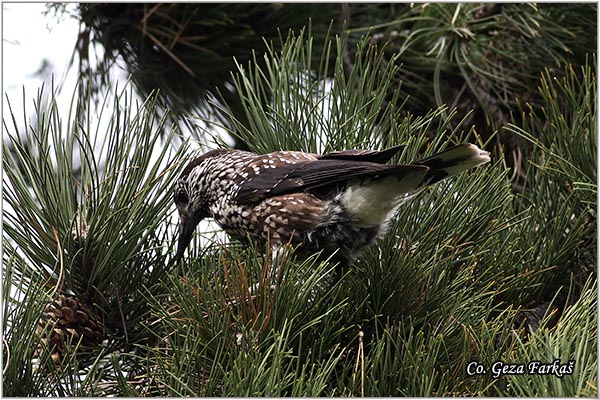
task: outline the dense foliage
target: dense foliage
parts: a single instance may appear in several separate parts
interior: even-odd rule
[[[181,108],[206,138],[223,129],[251,150],[261,152],[288,149],[321,152],[344,148],[381,148],[403,143],[407,147],[394,163],[423,158],[456,142],[471,141],[493,152],[493,163],[435,185],[401,208],[385,237],[368,249],[339,282],[334,280],[334,266],[315,258],[272,257],[260,242],[247,246],[201,231],[178,269],[171,264],[176,227],[171,186],[189,157],[188,143],[178,147],[172,138],[181,133],[159,109],[176,104],[169,100],[176,87],[145,95],[146,101],[136,104],[130,88],[120,90],[96,112],[94,90],[80,90],[72,110],[58,110],[51,90],[41,90],[34,102],[33,123],[9,112],[3,120],[7,150],[4,156],[3,392],[9,396],[597,396],[597,69],[590,31],[582,28],[596,13],[596,5],[356,5],[372,12],[359,14],[353,4],[344,11],[352,24],[377,25],[369,32],[356,28],[334,38],[301,30],[264,45],[263,50],[232,62],[227,95],[216,89],[205,101],[220,117]],[[99,30],[102,7],[82,6],[82,21]],[[136,21],[170,17],[164,7],[146,5]],[[562,365],[555,374],[527,374],[533,362]],[[216,6],[207,16],[232,23],[238,21]],[[170,6],[177,15],[193,15],[188,4]],[[122,17],[136,12],[135,5],[120,5]],[[152,69],[152,64],[130,64],[131,69]],[[209,22],[188,20],[189,26],[211,26]],[[173,54],[153,48],[165,61]],[[95,25],[83,18],[95,11]],[[141,33],[160,34],[156,25]],[[241,4],[231,12],[242,16]],[[397,19],[382,20],[392,11]],[[502,108],[501,119],[491,106]],[[186,27],[173,18],[173,27]],[[479,113],[488,123],[477,123]]]

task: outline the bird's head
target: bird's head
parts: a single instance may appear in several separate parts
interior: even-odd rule
[[[210,182],[210,175],[213,169],[213,163],[214,151],[205,154],[195,159],[186,166],[176,184],[174,195],[174,201],[178,211],[180,220],[178,244],[175,259],[177,261],[181,259],[185,250],[190,243],[195,229],[199,222],[210,216],[210,188],[208,182]]]
[[[190,190],[190,186],[187,181],[187,177],[183,177],[179,179],[174,195],[174,199],[180,218],[179,234],[176,257],[174,258],[177,260],[181,259],[185,250],[191,241],[195,229],[199,222],[208,216],[208,206],[206,200],[200,195],[201,191],[197,192]]]

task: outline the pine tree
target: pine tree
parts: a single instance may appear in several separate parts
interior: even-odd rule
[[[19,124],[13,114],[3,122],[13,150],[4,156],[4,236],[3,391],[8,396],[451,396],[597,396],[596,155],[597,100],[595,59],[581,65],[564,65],[559,75],[549,68],[539,76],[540,108],[524,104],[503,129],[517,136],[527,158],[524,183],[516,192],[501,150],[493,137],[483,140],[465,117],[444,106],[417,115],[406,112],[401,92],[393,89],[401,66],[367,36],[351,44],[345,35],[316,45],[307,31],[289,37],[259,60],[238,63],[232,82],[247,119],[240,121],[224,99],[213,103],[224,115],[222,125],[257,153],[285,149],[323,152],[345,148],[381,148],[403,143],[407,146],[394,163],[423,158],[456,142],[473,141],[494,151],[493,164],[438,184],[401,208],[386,236],[366,251],[341,280],[332,285],[334,266],[317,258],[272,257],[261,243],[246,245],[199,233],[180,269],[171,267],[175,230],[171,187],[189,156],[186,145],[176,150],[166,144],[177,132],[155,113],[158,93],[136,105],[129,90],[117,91],[111,114],[101,114],[95,123],[93,107],[77,107],[67,116],[40,93],[34,103],[35,124]],[[494,362],[525,364],[535,360],[551,364],[557,359],[564,365],[574,360],[573,371],[560,378],[553,375],[493,375]],[[487,373],[468,374],[474,362],[485,367]],[[348,47],[354,55],[350,70],[347,61]]]

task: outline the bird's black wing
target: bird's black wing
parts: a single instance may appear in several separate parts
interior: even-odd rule
[[[268,197],[297,192],[309,192],[316,189],[321,189],[340,184],[353,178],[361,178],[365,177],[378,178],[398,174],[398,175],[424,171],[430,168],[420,165],[388,165],[371,162],[351,161],[344,159],[325,159],[321,158],[313,161],[305,161],[293,164],[280,165],[276,168],[268,169],[242,183],[235,199],[239,203],[254,202]]]
[[[381,151],[371,150],[358,150],[354,149],[350,150],[344,150],[331,152],[327,154],[319,156],[318,159],[323,160],[338,160],[359,161],[383,164],[387,163],[394,155],[402,151],[406,147],[403,145],[399,145]]]

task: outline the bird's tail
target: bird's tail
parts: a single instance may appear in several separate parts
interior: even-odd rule
[[[432,184],[459,173],[479,165],[487,163],[491,161],[489,153],[480,149],[476,146],[470,143],[466,143],[451,148],[419,161],[414,164],[419,165],[430,167],[426,177],[427,184]]]
[[[398,165],[392,167],[393,175],[385,174],[369,179],[359,179],[354,182],[350,181],[345,191],[340,194],[340,201],[357,226],[364,227],[380,226],[382,233],[398,206],[413,197],[427,186],[476,166],[490,161],[489,154],[476,146],[468,143],[459,145],[409,165]]]

